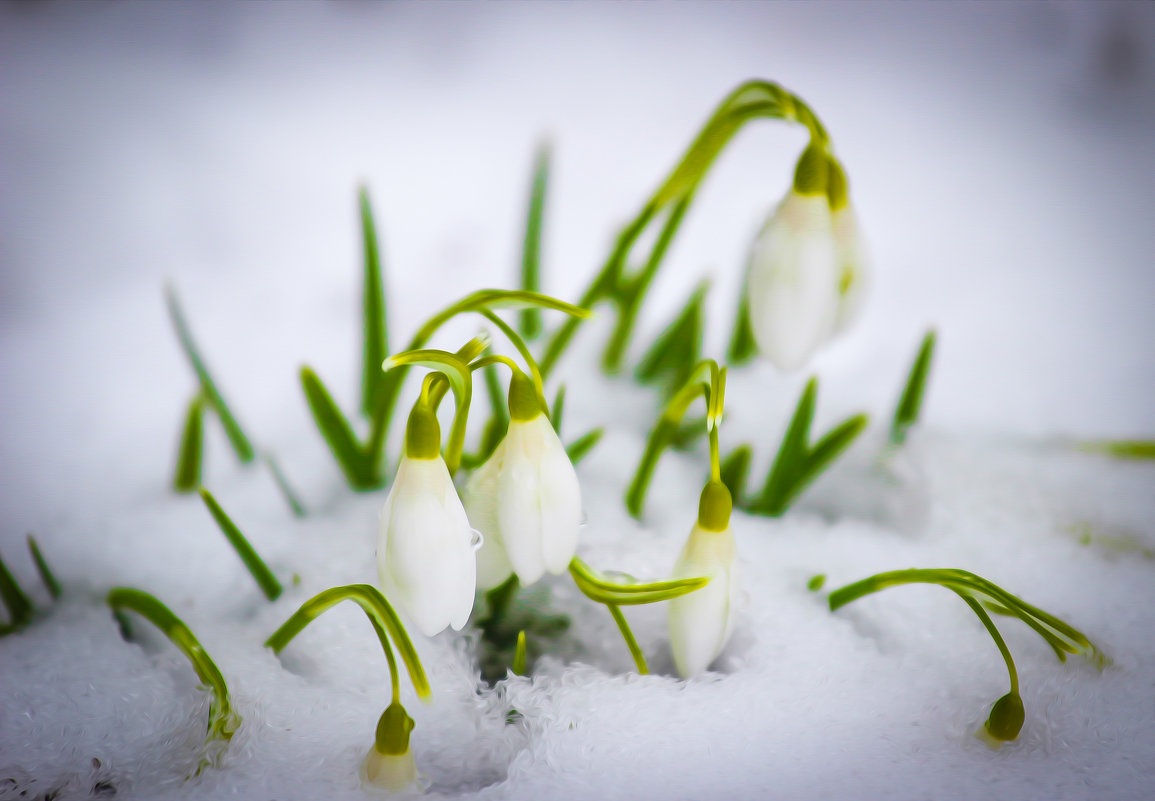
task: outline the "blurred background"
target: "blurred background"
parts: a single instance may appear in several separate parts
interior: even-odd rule
[[[363,183],[373,195],[387,268],[393,331],[405,334],[443,302],[476,287],[514,283],[533,148],[548,139],[555,159],[546,220],[545,291],[574,300],[605,256],[615,230],[639,208],[719,100],[743,79],[776,80],[809,101],[830,129],[872,249],[876,274],[859,327],[813,364],[843,408],[887,408],[924,329],[937,326],[941,345],[930,414],[933,425],[1035,436],[1155,436],[1152,302],[1155,298],[1155,3],[837,4],[6,3],[0,5],[0,462],[9,514],[63,472],[119,465],[128,443],[156,440],[148,469],[166,470],[191,381],[164,316],[160,288],[167,279],[179,287],[202,345],[244,414],[292,403],[294,426],[307,425],[294,370],[307,361],[351,397],[355,382],[360,248],[354,192]],[[793,125],[759,122],[742,131],[711,173],[655,287],[639,348],[705,276],[713,277],[709,353],[721,355],[750,238],[785,191],[805,135]]]

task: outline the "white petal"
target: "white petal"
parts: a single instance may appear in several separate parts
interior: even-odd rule
[[[476,555],[476,585],[479,590],[489,590],[502,584],[514,572],[506,555],[497,516],[497,488],[499,471],[503,460],[505,445],[504,438],[489,459],[470,476],[462,493],[462,500],[471,526],[483,535],[483,543]]]
[[[780,205],[757,239],[751,254],[748,291],[752,330],[760,352],[782,369],[789,370],[802,366],[832,334],[838,303],[838,269],[830,212],[825,196],[803,196],[791,192]]]
[[[361,766],[361,780],[366,789],[379,788],[392,793],[396,793],[416,784],[418,780],[415,761],[412,751],[407,751],[403,754],[382,754],[374,747],[370,749]]]
[[[581,522],[582,506],[579,482],[574,468],[558,436],[548,421],[542,416],[544,448],[540,465],[540,475],[542,542],[542,555],[545,567],[550,572],[556,575],[566,570],[576,551]]]
[[[506,437],[505,457],[498,480],[497,505],[499,526],[507,557],[523,585],[528,585],[538,580],[545,571],[542,552],[542,529],[540,483],[540,461],[544,448],[540,429],[529,423],[511,421]]]
[[[428,636],[433,636],[452,622],[467,618],[472,606],[475,571],[471,541],[472,535],[466,515],[443,461],[439,458],[426,460],[403,458],[381,520],[381,538],[378,550],[379,572],[383,589],[391,601],[402,607],[420,630]],[[464,596],[463,587],[468,587],[468,602]]]
[[[679,578],[710,576],[710,582],[703,588],[671,600],[668,605],[668,620],[671,648],[678,673],[686,678],[705,671],[723,649],[730,635],[737,588],[734,566],[734,540],[729,530],[722,532],[705,531],[695,525],[675,565],[673,576]]]

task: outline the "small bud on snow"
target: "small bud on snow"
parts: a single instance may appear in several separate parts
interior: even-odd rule
[[[723,649],[730,636],[737,595],[737,569],[734,540],[728,526],[720,531],[709,530],[698,523],[693,528],[675,564],[673,578],[707,577],[710,581],[706,586],[670,600],[668,604],[668,624],[671,648],[677,670],[682,677],[687,678],[705,671]],[[708,494],[704,490],[701,503],[706,504]],[[717,500],[717,493],[710,500]]]

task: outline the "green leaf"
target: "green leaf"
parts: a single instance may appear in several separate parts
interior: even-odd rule
[[[563,382],[558,388],[554,402],[551,407],[550,416],[551,423],[556,433],[560,436],[563,417],[566,394],[566,386]]]
[[[186,493],[195,491],[200,484],[203,458],[203,422],[204,402],[202,393],[197,392],[188,406],[178,454],[177,466],[174,474],[173,487],[177,492]]]
[[[720,479],[730,492],[735,503],[740,505],[745,493],[745,488],[753,453],[751,446],[744,444],[734,449],[723,461],[720,467]]]
[[[232,413],[209,372],[207,366],[195,344],[181,308],[175,290],[170,286],[165,286],[165,293],[168,310],[182,348],[199,379],[203,395],[220,420],[227,436],[239,460],[244,463],[250,463],[255,457],[255,450],[236,418]]]
[[[0,636],[11,632],[26,625],[32,618],[34,611],[32,603],[6,565],[0,557],[0,598],[8,610],[9,624],[0,628]]]
[[[543,213],[549,176],[550,156],[549,147],[543,143],[538,149],[535,158],[530,197],[528,208],[522,257],[521,289],[532,292],[540,292],[540,269]],[[525,339],[531,340],[540,335],[542,328],[542,317],[540,309],[533,307],[521,310],[519,318],[519,328]]]
[[[867,426],[870,418],[864,414],[860,414],[844,420],[811,447],[789,491],[786,502],[787,506],[803,491],[831,464],[844,452]]]
[[[278,654],[313,620],[338,603],[347,600],[357,603],[370,619],[385,649],[389,647],[387,640],[380,638],[380,632],[386,632],[400,652],[415,690],[422,699],[430,697],[431,690],[417,654],[396,612],[380,590],[370,585],[358,584],[331,588],[320,593],[304,603],[264,644]]]
[[[300,369],[300,380],[311,412],[317,426],[351,487],[355,489],[376,489],[384,483],[384,477],[378,474],[376,466],[370,462],[356,438],[350,425],[317,375],[307,366]]]
[[[936,340],[936,332],[932,329],[924,337],[910,371],[895,411],[890,431],[889,442],[896,447],[904,443],[908,430],[918,421],[933,358]]]
[[[572,464],[576,466],[599,442],[604,433],[604,428],[598,427],[588,432],[571,443],[566,446],[566,452]]]
[[[801,473],[806,455],[809,433],[815,411],[817,388],[817,378],[812,377],[807,383],[798,403],[794,414],[781,441],[777,455],[761,491],[750,510],[773,516],[781,515],[786,509],[793,485]]]
[[[43,583],[53,599],[59,599],[62,594],[62,587],[43,556],[37,543],[32,534],[27,534],[27,541],[28,547]]]
[[[744,287],[740,295],[733,329],[727,351],[726,361],[732,365],[741,365],[751,360],[757,353],[757,346],[754,339],[752,326],[750,318],[748,290]]]
[[[361,410],[367,416],[371,416],[382,399],[382,387],[383,379],[380,366],[388,353],[387,314],[384,285],[376,231],[368,191],[362,186],[359,195],[359,202],[364,252],[364,269],[362,299],[363,321],[363,350]]]
[[[224,535],[269,601],[275,600],[283,593],[283,587],[242,533],[208,490],[202,487],[198,493]]]
[[[189,628],[156,598],[140,590],[126,587],[118,587],[111,590],[107,597],[107,603],[115,613],[126,609],[143,617],[159,629],[189,660],[202,684],[208,686],[212,692],[208,725],[208,741],[229,741],[241,723],[241,718],[232,708],[226,681],[217,666]]]
[[[300,518],[307,516],[307,511],[292,488],[286,476],[272,454],[266,453],[262,457],[270,471],[276,485],[290,507],[294,516]]]
[[[709,281],[704,281],[697,286],[676,318],[666,327],[643,357],[634,374],[640,383],[655,383],[660,385],[666,398],[672,396],[689,378],[700,356],[705,324],[704,301],[709,289]]]
[[[1099,440],[1097,441],[1085,441],[1077,443],[1076,447],[1084,452],[1095,453],[1123,460],[1155,460],[1155,440]]]

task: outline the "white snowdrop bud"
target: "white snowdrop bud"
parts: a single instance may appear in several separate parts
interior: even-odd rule
[[[472,531],[464,508],[440,453],[440,431],[436,417],[426,404],[418,402],[410,416],[406,434],[406,450],[381,513],[377,554],[381,588],[389,600],[397,604],[425,635],[433,636],[448,626],[460,631],[472,611],[476,577],[476,564]]]
[[[722,483],[711,481],[704,489],[701,497],[698,518],[674,566],[673,578],[708,577],[710,582],[706,586],[668,601],[668,624],[671,648],[676,668],[681,676],[687,678],[705,671],[723,649],[730,636],[738,589],[734,539],[729,527],[729,521],[732,504],[729,492]]]
[[[394,701],[385,711],[379,720],[375,743],[369,750],[362,764],[361,771],[362,784],[368,789],[378,789],[396,793],[410,788],[419,787],[415,761],[409,746],[409,734],[415,724],[400,704]]]
[[[515,373],[510,386],[510,420],[508,432],[489,459],[471,477],[463,493],[470,520],[484,535],[484,543],[478,557],[479,584],[483,589],[498,585],[513,571],[524,586],[535,582],[547,571],[557,575],[566,570],[576,550],[582,511],[580,488],[575,470],[548,418],[542,411],[532,384],[524,374]]]

